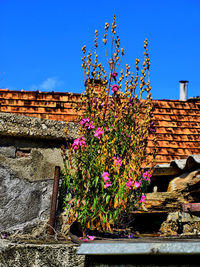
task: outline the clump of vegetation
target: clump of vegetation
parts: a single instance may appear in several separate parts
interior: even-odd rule
[[[105,23],[105,31],[103,41],[105,48],[105,53],[109,68],[108,75],[104,66],[98,62],[98,57],[97,50],[98,46],[97,39],[98,34],[97,30],[95,31],[94,54],[89,51],[86,55],[86,46],[82,47],[83,54],[82,61],[82,65],[84,72],[86,89],[84,94],[81,98],[81,103],[77,104],[77,109],[82,111],[82,116],[77,120],[80,125],[79,137],[71,144],[68,154],[65,171],[65,182],[67,190],[67,195],[65,199],[65,208],[71,208],[69,219],[69,223],[77,220],[81,225],[86,235],[88,229],[95,229],[99,231],[111,231],[115,224],[121,220],[123,214],[128,214],[128,212],[145,201],[145,195],[146,189],[149,184],[154,163],[154,153],[147,153],[147,140],[150,133],[153,132],[151,113],[152,107],[151,89],[149,77],[150,61],[147,49],[147,40],[144,41],[144,60],[140,71],[140,61],[136,58],[136,70],[134,75],[130,67],[127,63],[125,71],[119,69],[121,61],[124,55],[124,49],[120,47],[120,38],[116,34],[116,21],[115,16],[111,26],[111,37],[110,58],[107,50],[109,24]],[[95,90],[98,83],[99,93]],[[145,166],[149,167],[148,171],[144,171]]]

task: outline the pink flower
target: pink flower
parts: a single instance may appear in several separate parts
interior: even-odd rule
[[[104,188],[110,187],[112,185],[111,182],[112,181],[109,181],[105,183]]]
[[[83,146],[81,145],[86,146],[85,139],[86,138],[82,136],[79,141],[80,146]]]
[[[82,136],[82,138],[81,136],[79,140],[79,138],[75,139],[72,145],[72,147],[75,151],[79,149],[79,147],[84,146],[86,147],[85,139],[86,138]]]
[[[93,121],[91,121],[91,123],[89,118],[83,118],[80,122],[81,125],[84,125],[82,126],[88,129],[94,129],[95,128],[93,124]]]
[[[109,181],[109,173],[108,172],[104,172],[102,175],[102,177],[105,183],[108,179]]]
[[[2,239],[6,239],[7,238],[7,234],[6,233],[2,233],[1,236]]]
[[[103,132],[102,128],[98,127],[95,132],[94,136],[98,138],[99,140],[100,138],[103,133]]]
[[[113,84],[115,85],[112,85],[111,91],[113,92],[111,93],[115,93],[119,90],[119,86],[117,84]]]
[[[149,171],[147,171],[142,174],[143,178],[143,180],[146,180],[150,182],[151,180],[150,179],[152,175],[147,172]]]
[[[92,241],[95,239],[95,236],[87,236],[89,237],[84,239],[83,237],[79,237],[78,239],[83,241],[84,242],[88,242],[89,240]]]
[[[126,183],[126,187],[130,189],[132,188],[133,182],[133,181],[129,178],[127,182]]]
[[[118,157],[113,157],[114,162],[114,166],[115,166],[118,171],[120,167],[121,167],[122,163],[120,158]]]
[[[79,138],[75,139],[72,145],[72,147],[74,150],[78,150],[79,148],[79,139],[77,139]]]
[[[112,185],[110,180],[109,177],[109,173],[108,172],[104,172],[102,175],[104,182],[105,183],[104,188],[110,187]]]
[[[141,186],[141,181],[137,182],[136,180],[134,183],[134,184],[136,187],[137,188]]]
[[[88,129],[94,129],[96,127],[93,125],[93,121],[91,121],[88,126]]]
[[[86,122],[89,122],[89,118],[83,118],[80,122],[80,124],[84,125]]]
[[[93,241],[95,238],[95,236],[88,236],[89,240]]]
[[[93,121],[89,122],[90,123],[86,122],[84,126],[84,127],[88,129],[94,129],[95,128],[93,124]]]
[[[112,75],[113,78],[116,78],[118,74],[117,72],[113,72]]]
[[[139,199],[139,203],[145,203],[145,200],[146,196],[144,195],[142,195],[140,201]]]

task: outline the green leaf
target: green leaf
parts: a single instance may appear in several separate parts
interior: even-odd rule
[[[107,195],[106,198],[106,203],[107,205],[109,201],[111,196],[109,195]]]
[[[95,179],[95,186],[96,188],[99,180],[99,176],[96,176]]]
[[[96,205],[98,201],[98,198],[95,198],[92,206],[92,209],[95,209]]]

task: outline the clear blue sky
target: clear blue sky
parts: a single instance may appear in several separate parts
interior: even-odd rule
[[[112,22],[113,13],[117,18],[117,32],[120,37],[122,46],[126,53],[123,63],[127,63],[134,67],[136,57],[143,58],[143,40],[148,37],[151,65],[151,76],[152,94],[154,99],[179,99],[179,80],[189,80],[188,97],[200,96],[200,0],[105,0],[98,1],[40,0],[0,0],[0,88],[6,88],[14,90],[31,90],[71,92],[80,93],[84,91],[83,82],[83,72],[81,66],[81,48],[85,43],[89,48],[93,48],[94,33],[95,29],[99,30],[99,42],[101,42],[105,22]]]

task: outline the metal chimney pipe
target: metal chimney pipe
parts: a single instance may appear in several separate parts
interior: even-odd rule
[[[187,95],[188,81],[184,80],[180,80],[182,81],[179,81],[180,85],[180,99],[178,100],[182,101],[186,101],[187,99]]]

